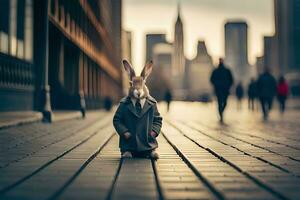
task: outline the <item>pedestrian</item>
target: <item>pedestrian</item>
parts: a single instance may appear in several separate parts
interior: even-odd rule
[[[250,110],[254,110],[254,104],[255,100],[257,97],[257,88],[256,83],[254,79],[255,78],[252,78],[248,86],[248,107]]]
[[[106,96],[104,98],[104,107],[106,111],[110,111],[112,107],[113,103],[112,99],[110,98],[112,97]]]
[[[273,99],[276,94],[276,81],[274,77],[270,73],[268,68],[266,68],[264,72],[259,76],[257,83],[258,96],[261,104],[263,115],[264,120],[267,120],[269,116],[269,113],[272,108]]]
[[[242,100],[244,96],[244,90],[241,82],[239,82],[236,88],[236,92],[235,90],[236,94],[237,102],[237,107],[239,111],[241,108]]]
[[[279,102],[280,108],[280,112],[283,114],[285,110],[286,99],[287,99],[289,91],[289,87],[287,82],[284,77],[285,76],[281,76],[279,79],[277,87],[277,97]]]
[[[225,109],[227,104],[227,100],[229,93],[231,87],[233,83],[233,79],[231,71],[224,65],[224,62],[222,58],[219,59],[219,64],[217,68],[213,70],[210,80],[214,88],[215,94],[217,98],[219,115],[220,115],[220,122],[223,123],[223,113]]]
[[[152,70],[152,61],[146,64],[140,76],[136,76],[134,70],[128,62],[124,59],[123,64],[129,76],[130,84],[128,95],[121,100],[113,119],[113,124],[120,137],[119,144],[122,158],[141,157],[149,157],[155,159],[160,158],[157,152],[158,144],[156,138],[160,132],[162,124],[162,118],[158,112],[156,100],[150,96],[149,91],[145,83],[146,80]]]
[[[166,101],[167,105],[167,111],[168,113],[170,109],[170,105],[172,100],[172,94],[170,89],[167,89],[165,93],[164,100]]]

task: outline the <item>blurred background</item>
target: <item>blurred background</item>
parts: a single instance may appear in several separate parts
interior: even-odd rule
[[[218,58],[223,57],[226,65],[233,73],[235,84],[240,82],[246,91],[251,78],[256,79],[267,67],[276,79],[283,74],[288,81],[291,96],[296,98],[300,93],[300,0],[151,0],[31,0],[0,0],[0,111],[42,111],[45,115],[53,110],[74,110],[97,109],[104,107],[107,102],[116,102],[127,93],[129,82],[121,64],[121,59],[128,59],[139,73],[147,60],[154,60],[154,70],[147,84],[152,95],[159,100],[163,100],[167,91],[171,91],[175,100],[196,101],[212,101],[213,90],[209,80],[212,71],[218,63]]]

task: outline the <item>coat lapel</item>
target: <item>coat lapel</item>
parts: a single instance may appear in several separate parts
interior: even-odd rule
[[[136,110],[131,101],[130,97],[127,97],[126,102],[125,100],[126,106],[131,113],[132,113],[137,117],[139,117],[136,112]]]
[[[136,112],[136,110],[134,106],[131,101],[130,97],[126,97],[128,98],[125,101],[126,105],[127,104],[126,106],[130,112],[134,114],[135,116],[139,118],[143,116],[151,107],[153,104],[147,97],[146,100],[141,112],[141,113],[139,116]]]
[[[149,100],[147,97],[143,108],[140,116],[141,117],[150,109],[153,103],[150,101]]]

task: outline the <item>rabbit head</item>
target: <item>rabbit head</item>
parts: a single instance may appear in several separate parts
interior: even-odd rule
[[[149,96],[149,91],[145,83],[146,83],[146,80],[152,71],[153,62],[151,61],[146,64],[143,69],[140,76],[136,76],[135,72],[131,65],[127,60],[123,60],[123,64],[126,71],[129,77],[130,83],[129,93],[128,93],[131,98],[140,99],[147,98],[145,97]]]

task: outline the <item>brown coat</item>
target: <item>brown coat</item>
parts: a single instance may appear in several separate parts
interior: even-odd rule
[[[152,150],[158,147],[156,139],[149,134],[153,131],[158,135],[160,132],[162,124],[162,118],[159,113],[157,107],[157,102],[153,97],[149,96],[146,100],[140,116],[137,115],[135,108],[131,101],[130,97],[125,97],[121,100],[118,108],[114,116],[113,120],[113,124],[117,132],[120,136],[119,146],[122,152],[127,151],[143,151]],[[128,139],[124,139],[124,133],[129,132],[132,136]]]

